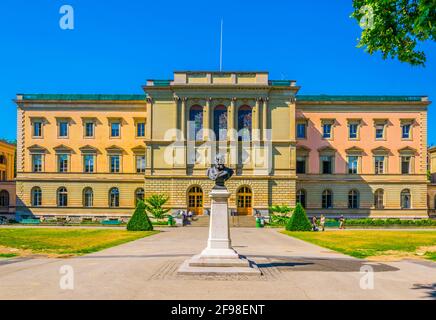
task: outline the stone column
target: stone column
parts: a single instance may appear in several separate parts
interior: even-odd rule
[[[146,115],[146,138],[147,140],[151,140],[152,138],[152,106],[153,102],[151,98],[147,98]]]
[[[178,121],[179,123],[179,115],[178,117],[180,106],[179,108],[180,103],[180,99],[181,98],[176,95],[174,95],[175,109],[175,114],[174,125],[173,127],[176,132],[175,137],[178,141],[181,138],[178,129],[180,129],[179,126]]]
[[[203,137],[204,141],[208,141],[209,137],[210,121],[210,104],[211,98],[206,98],[206,104],[203,115]]]
[[[182,134],[182,140],[185,140],[187,136],[186,130],[187,124],[186,110],[186,106],[187,98],[185,97],[184,96],[181,100],[181,129],[180,127]]]
[[[236,113],[236,98],[232,98],[231,101],[230,107],[228,111],[228,120],[227,118],[228,124],[227,123],[228,133],[228,137],[229,141],[234,141],[234,137],[231,133],[236,129],[235,126],[235,120],[237,116]]]
[[[259,141],[260,139],[260,110],[259,106],[260,104],[260,100],[258,97],[255,102],[255,105],[252,111],[253,111],[252,116],[253,117],[252,136],[253,141]]]
[[[263,99],[262,114],[263,112],[262,121],[262,131],[263,129],[262,139],[265,141],[267,137],[266,134],[266,132],[268,124],[268,99],[267,97]]]

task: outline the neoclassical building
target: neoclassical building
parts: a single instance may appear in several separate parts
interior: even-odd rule
[[[0,216],[12,218],[15,213],[15,189],[14,174],[15,152],[15,146],[7,142],[0,140]]]
[[[16,100],[18,108],[17,181],[17,211],[19,215],[129,217],[137,200],[158,193],[169,195],[168,207],[174,210],[191,210],[200,216],[210,209],[209,193],[213,183],[206,178],[205,172],[218,153],[224,155],[228,165],[235,170],[235,176],[228,182],[230,210],[240,215],[268,212],[268,207],[274,204],[286,204],[292,207],[299,201],[311,215],[323,213],[330,216],[427,217],[427,108],[430,103],[425,96],[311,96],[297,95],[300,88],[293,80],[270,80],[267,72],[240,72],[178,71],[172,80],[147,80],[143,95],[78,95],[18,94]]]

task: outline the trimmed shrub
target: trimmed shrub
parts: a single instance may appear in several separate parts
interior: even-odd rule
[[[297,205],[294,210],[293,213],[286,226],[286,230],[289,231],[310,231],[312,230],[312,226],[308,218],[304,209],[299,202]]]
[[[127,225],[127,230],[130,231],[152,231],[153,227],[151,222],[145,210],[146,207],[144,202],[139,200],[136,208],[132,216]]]

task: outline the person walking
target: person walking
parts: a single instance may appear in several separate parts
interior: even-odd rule
[[[339,229],[345,229],[345,219],[343,215],[341,215],[339,221],[340,222]]]
[[[316,216],[313,216],[312,219],[312,225],[313,231],[317,231],[319,230],[317,226],[317,220]]]
[[[320,226],[322,231],[325,231],[325,217],[322,213],[320,219]]]

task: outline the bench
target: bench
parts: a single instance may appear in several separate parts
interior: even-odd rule
[[[102,223],[102,225],[120,225],[121,223],[121,221],[117,220],[104,220],[100,223]]]
[[[19,222],[22,224],[31,224],[33,225],[40,224],[40,220],[38,219],[23,219]]]

